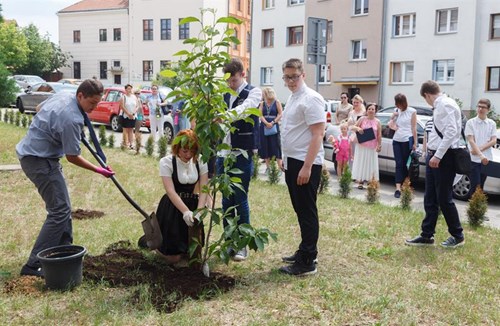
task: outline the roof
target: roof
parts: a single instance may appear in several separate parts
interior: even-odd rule
[[[111,10],[118,9],[127,9],[129,6],[129,0],[83,0],[78,2],[59,11],[58,13],[80,12],[89,11]]]

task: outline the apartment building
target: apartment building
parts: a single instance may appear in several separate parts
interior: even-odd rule
[[[290,92],[282,80],[282,64],[290,58],[299,58],[303,59],[305,51],[304,45],[305,35],[305,0],[254,0],[252,14],[252,40],[251,63],[251,84],[261,87],[272,86],[281,102],[285,102],[289,96]]]
[[[97,78],[105,84],[120,84],[149,85],[158,73],[171,62],[180,59],[173,54],[183,49],[191,50],[191,45],[183,45],[184,40],[198,36],[201,25],[194,23],[178,24],[183,18],[192,16],[205,20],[207,24],[213,24],[212,17],[208,14],[201,18],[200,8],[210,8],[215,10],[217,17],[227,16],[231,13],[244,22],[236,28],[236,35],[242,43],[228,50],[230,54],[241,58],[248,68],[249,54],[247,38],[250,30],[250,0],[110,0],[106,1],[92,0],[83,0],[58,12],[59,22],[59,36],[61,49],[72,54],[71,68],[62,69],[64,76],[74,78]]]

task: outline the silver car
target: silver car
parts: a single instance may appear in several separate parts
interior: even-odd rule
[[[24,93],[18,95],[16,101],[16,105],[19,111],[22,113],[26,111],[31,111],[36,112],[36,107],[41,103],[50,97],[57,93],[62,92],[69,92],[76,93],[78,86],[69,84],[56,83],[52,82],[43,82],[28,87]]]
[[[392,142],[392,134],[388,124],[392,113],[384,113],[377,113],[377,118],[380,120],[382,128],[382,149],[378,156],[379,164],[379,172],[383,174],[395,175],[395,163]],[[496,149],[492,149],[493,153],[493,159],[487,166],[483,166],[483,170],[487,176],[484,188],[485,192],[491,194],[500,194],[500,150]],[[466,200],[472,195],[470,179],[468,175],[462,175],[454,186],[453,193],[454,197],[460,200]],[[335,155],[333,151],[333,146],[325,140],[331,135],[337,137],[340,133],[340,129],[338,125],[327,124],[324,141],[325,159],[331,161],[335,161]],[[423,115],[417,115],[417,129],[418,147],[421,152],[422,150],[425,125],[432,117]],[[425,177],[425,158],[423,155],[419,160],[420,162],[418,176],[419,181],[424,181]]]

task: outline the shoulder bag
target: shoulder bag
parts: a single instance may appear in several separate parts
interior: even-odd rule
[[[455,167],[455,171],[457,174],[468,175],[472,171],[472,167],[470,153],[467,147],[453,148],[455,149],[449,148],[448,150],[452,152]],[[436,126],[437,125],[433,124],[435,129],[441,139],[444,138],[442,134]]]
[[[272,136],[277,134],[278,132],[277,128],[277,124],[275,122],[271,128],[266,128],[268,127],[264,126],[264,135],[267,136]],[[270,109],[264,101],[263,104],[265,107],[267,111],[267,116],[271,115],[270,114]]]

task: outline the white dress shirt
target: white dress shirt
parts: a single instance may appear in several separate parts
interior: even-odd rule
[[[495,122],[491,119],[487,118],[483,120],[477,116],[467,121],[465,129],[465,135],[466,137],[470,135],[474,136],[474,139],[477,146],[480,147],[489,142],[493,138],[491,137],[496,137],[496,126]],[[483,151],[482,150],[483,155],[490,160],[494,159],[493,158],[491,147]],[[480,163],[481,161],[480,156],[474,155],[471,152],[471,159],[473,162]],[[469,143],[470,151],[472,148]]]
[[[436,98],[433,104],[434,109],[433,114],[434,127],[429,134],[429,140],[427,144],[427,149],[436,151],[434,156],[441,160],[449,148],[458,148],[460,144],[461,130],[461,122],[462,122],[460,109],[454,100],[443,94]],[[436,131],[436,127],[442,133],[443,138],[440,137]]]

